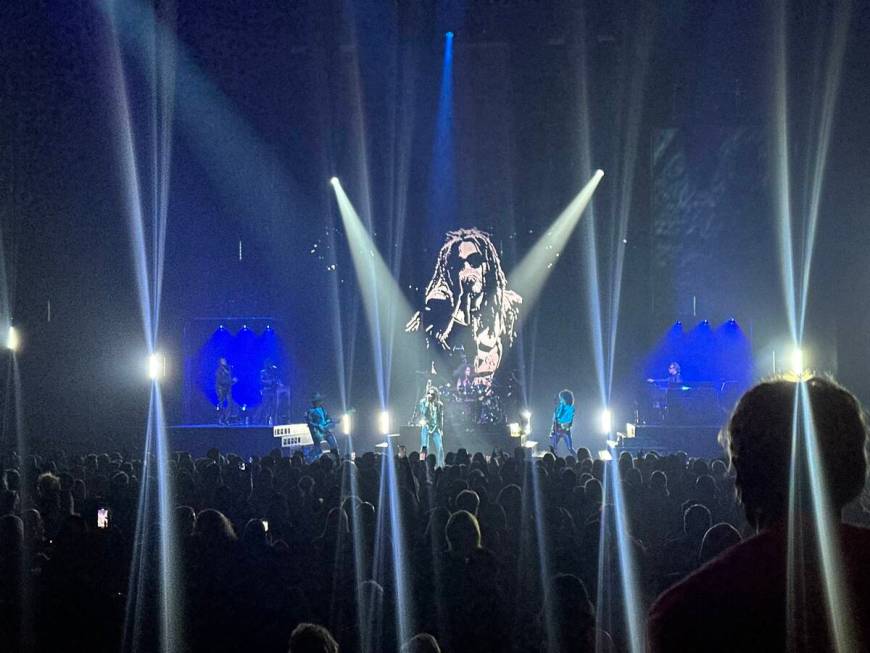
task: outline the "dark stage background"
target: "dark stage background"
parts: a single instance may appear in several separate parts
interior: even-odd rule
[[[375,242],[413,307],[417,308],[445,230],[473,225],[492,233],[508,274],[598,167],[607,175],[533,308],[526,307],[519,340],[503,367],[521,369],[537,428],[546,428],[556,391],[571,386],[578,396],[582,444],[602,448],[593,431],[600,403],[586,293],[589,244],[595,238],[603,306],[615,300],[614,259],[621,247],[625,253],[615,346],[612,403],[619,423],[631,417],[648,354],[675,320],[721,322],[733,316],[751,337],[758,375],[766,373],[773,349],[784,353],[787,333],[772,205],[769,18],[759,3],[540,2],[320,2],[264,3],[179,1],[157,5],[178,40],[166,256],[159,342],[170,363],[164,391],[170,423],[182,420],[184,326],[194,317],[274,316],[281,324],[295,411],[300,415],[312,390],[325,392],[333,409],[358,408],[357,430],[373,424],[378,403],[370,332],[329,178],[336,174],[364,219],[370,219]],[[90,446],[135,447],[141,442],[149,398],[142,330],[117,151],[107,20],[97,3],[8,0],[0,8],[2,238],[11,314],[25,341],[19,356],[25,425],[30,438]],[[868,7],[859,2],[854,13],[822,202],[808,322],[812,364],[833,372],[869,401],[870,230],[867,225],[869,138],[865,125],[868,102]],[[121,38],[143,188],[150,188],[151,96],[141,16],[148,3],[124,2]],[[791,54],[793,147],[799,163],[812,119],[813,70],[810,56],[796,47]],[[446,163],[434,155],[445,32],[454,30],[451,156]],[[412,409],[414,370],[392,368],[390,405],[400,419]],[[796,3],[790,39],[808,42],[815,26],[814,3]],[[396,316],[394,347],[407,346],[401,326],[409,316]],[[10,439],[10,393],[6,393],[4,438]],[[618,315],[605,309],[605,334]]]

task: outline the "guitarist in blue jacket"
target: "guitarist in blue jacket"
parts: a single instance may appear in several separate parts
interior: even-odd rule
[[[321,442],[325,439],[334,455],[338,456],[338,445],[332,430],[335,424],[334,420],[329,416],[326,409],[323,404],[324,398],[318,391],[311,398],[311,406],[306,413],[306,419],[310,433],[314,442],[315,453],[319,453]]]

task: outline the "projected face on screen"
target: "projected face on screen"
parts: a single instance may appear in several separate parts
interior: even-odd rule
[[[489,383],[500,364],[506,349],[513,344],[521,296],[509,289],[499,256],[489,234],[474,228],[464,228],[448,232],[435,262],[435,269],[424,294],[424,308],[413,316],[406,326],[407,331],[423,330],[429,347],[437,347],[448,352],[464,350],[467,355],[473,352],[473,360],[469,360],[477,383]]]

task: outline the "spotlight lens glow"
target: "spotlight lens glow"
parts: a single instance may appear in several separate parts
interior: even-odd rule
[[[382,435],[386,435],[390,433],[391,420],[390,411],[382,411],[379,416],[379,430]]]
[[[452,31],[448,31],[445,35],[447,39],[451,39],[454,37],[454,33]]]
[[[805,368],[804,365],[804,355],[801,349],[796,347],[793,351],[791,355],[791,367],[793,372],[797,374],[802,374]]]
[[[148,377],[152,380],[157,380],[163,375],[164,363],[163,356],[157,352],[151,353],[148,358]]]
[[[333,187],[337,187],[340,183],[338,178],[334,176],[330,178],[330,183]]]
[[[341,421],[341,428],[342,432],[346,435],[350,435],[352,430],[352,418],[350,413],[347,413],[342,416]]]
[[[526,420],[530,420],[532,413],[528,410],[523,410],[521,413],[521,417]]]
[[[612,412],[608,409],[604,409],[601,414],[600,420],[600,424],[601,432],[606,435],[612,432]]]
[[[20,342],[19,337],[17,331],[14,326],[10,325],[8,330],[7,337],[6,345],[7,349],[14,352],[18,349]]]

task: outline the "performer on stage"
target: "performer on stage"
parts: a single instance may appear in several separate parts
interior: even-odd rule
[[[232,369],[225,358],[221,357],[218,362],[218,366],[215,372],[215,390],[217,397],[217,404],[218,420],[219,424],[228,425],[232,411],[232,398],[231,391],[232,385],[236,383],[237,379],[232,376]]]
[[[555,451],[558,447],[559,441],[564,437],[566,441],[568,448],[573,456],[574,451],[571,432],[575,413],[574,398],[573,393],[567,389],[563,389],[558,396],[558,403],[554,412],[553,423],[550,437],[552,449]]]
[[[432,387],[427,390],[427,394],[419,403],[419,409],[421,428],[421,453],[427,455],[430,435],[435,446],[436,465],[444,466],[443,432],[444,420],[444,405],[440,400],[437,388]]]
[[[262,401],[260,412],[260,422],[272,425],[276,423],[278,403],[278,394],[279,390],[282,386],[280,379],[278,368],[270,359],[266,359],[264,366],[259,375],[260,381],[260,389]]]
[[[682,384],[681,369],[680,365],[677,361],[672,361],[668,367],[668,374],[667,379],[668,383],[673,384]]]
[[[667,376],[663,378],[648,378],[647,383],[664,384],[683,384],[680,365],[676,360],[669,363],[667,370]]]
[[[319,457],[321,450],[321,442],[325,439],[334,455],[338,456],[338,445],[332,430],[331,430],[335,423],[329,416],[323,404],[324,397],[317,391],[311,398],[312,407],[307,410],[306,415],[306,419],[310,433],[314,442],[314,457]]]

